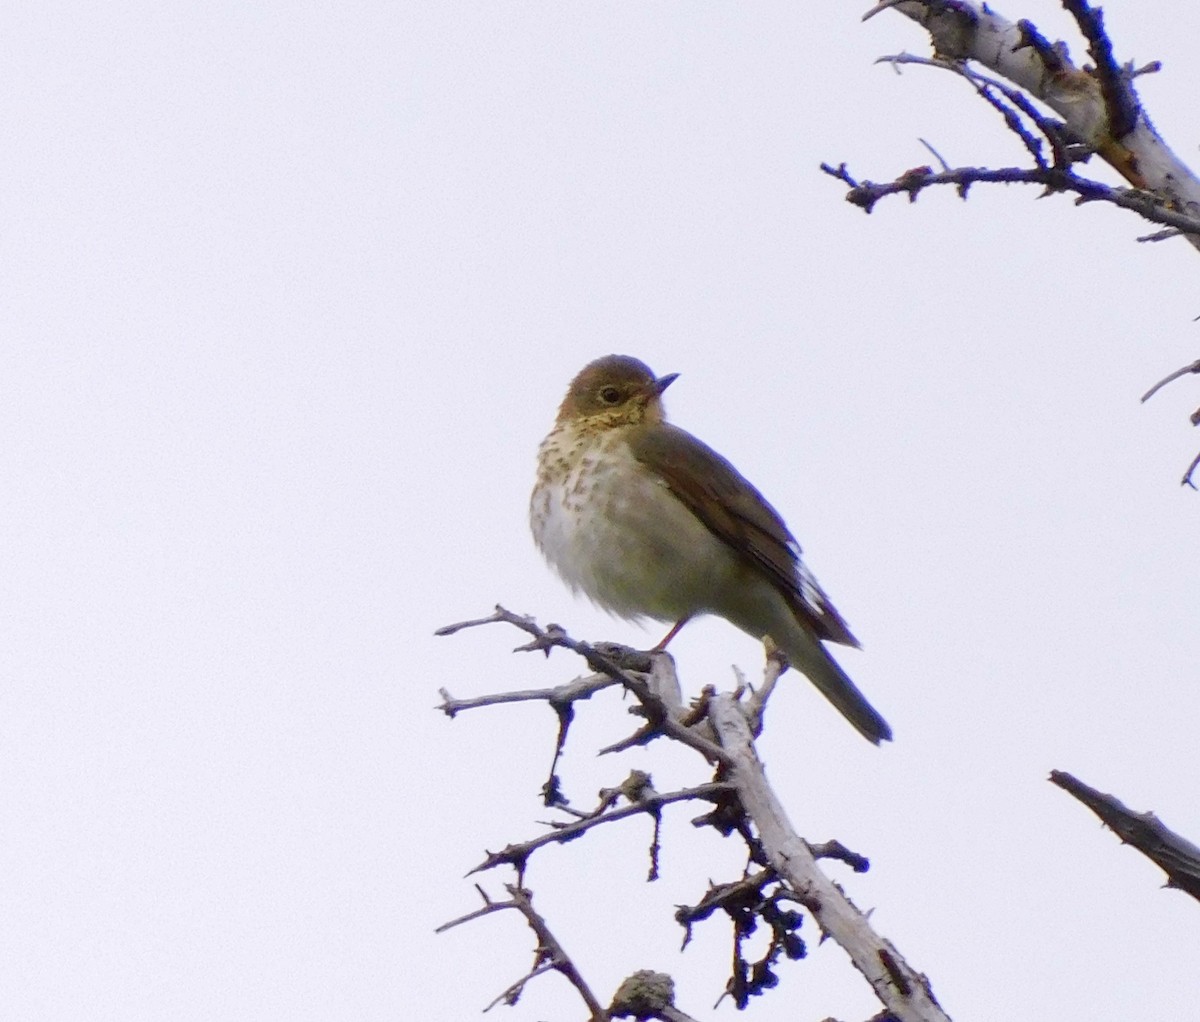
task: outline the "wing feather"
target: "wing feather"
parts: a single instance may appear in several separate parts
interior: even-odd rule
[[[686,505],[711,532],[769,577],[787,598],[798,615],[822,639],[856,647],[860,644],[802,561],[800,547],[775,509],[726,459],[687,432],[667,423],[657,423],[630,432],[629,444],[636,459],[658,474],[677,498]]]

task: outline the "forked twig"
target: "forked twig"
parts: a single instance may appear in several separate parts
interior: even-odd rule
[[[537,938],[534,965],[524,977],[512,984],[486,1007],[485,1011],[500,1003],[515,1004],[526,986],[531,980],[548,971],[558,971],[574,986],[589,1009],[593,1022],[607,1022],[608,1015],[542,916],[532,907],[531,892],[517,885],[504,884],[510,900],[501,902],[492,901],[481,887],[475,886],[485,903],[483,908],[448,922],[437,928],[436,932],[441,933],[462,924],[495,912],[510,909],[520,912]]]

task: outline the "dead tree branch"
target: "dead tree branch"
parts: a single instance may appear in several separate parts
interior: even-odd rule
[[[1200,359],[1190,364],[1174,371],[1159,381],[1142,396],[1141,401],[1144,403],[1170,382],[1190,374],[1200,374]],[[1200,454],[1197,455],[1188,466],[1181,480],[1181,484],[1196,489],[1196,485],[1193,479],[1194,473],[1200,465]],[[1193,426],[1200,425],[1200,407],[1190,415],[1190,420]]]
[[[650,814],[656,818],[662,807],[676,802],[705,800],[719,803],[734,790],[728,784],[710,783],[674,792],[661,794],[652,792],[636,799],[626,806],[583,818],[575,822],[551,824],[551,830],[527,841],[511,844],[498,852],[488,853],[485,860],[471,870],[471,874],[492,869],[502,865],[512,865],[522,878],[528,858],[538,849],[553,843],[566,844],[598,826],[617,822],[642,813]],[[655,870],[651,879],[657,875]]]
[[[683,706],[670,656],[649,655],[618,646],[577,642],[555,627],[540,628],[534,621],[498,607],[492,616],[442,628],[440,635],[483,624],[507,623],[533,637],[521,650],[571,649],[597,673],[560,686],[461,700],[444,693],[441,709],[451,717],[464,710],[516,701],[542,700],[555,707],[561,721],[599,689],[620,685],[636,699],[635,711],[647,721],[633,736],[640,744],[655,738],[673,739],[701,754],[713,779],[669,794],[656,792],[647,773],[635,770],[620,784],[602,790],[596,807],[583,811],[571,808],[555,775],[551,781],[557,798],[547,803],[573,817],[565,822],[551,822],[542,834],[489,853],[475,871],[510,866],[517,872],[517,883],[507,886],[511,901],[491,904],[446,926],[457,925],[503,907],[520,909],[539,939],[533,968],[507,989],[495,1002],[513,1003],[530,980],[549,971],[560,971],[576,985],[595,1019],[628,1014],[686,1022],[687,1018],[673,1006],[671,978],[648,972],[630,977],[605,1014],[597,1015],[597,1002],[531,905],[524,882],[530,863],[543,847],[579,839],[594,828],[644,814],[654,819],[649,880],[657,879],[662,810],[668,805],[692,801],[709,802],[709,810],[691,822],[745,842],[748,872],[733,882],[712,885],[696,907],[680,906],[675,918],[685,927],[685,947],[695,924],[720,912],[732,922],[734,943],[733,968],[723,996],[732,996],[739,1007],[778,984],[778,960],[804,958],[807,946],[798,933],[806,913],[813,915],[824,934],[842,945],[896,1022],[947,1022],[924,976],[907,964],[895,947],[872,932],[868,920],[817,866],[818,857],[842,862],[863,873],[870,863],[835,840],[811,847],[796,834],[767,782],[753,742],[763,725],[768,698],[787,663],[773,651],[769,653],[762,686],[755,692],[739,678],[736,691],[718,694],[709,690],[691,707]],[[752,933],[767,931],[768,949],[752,961],[745,950]],[[566,730],[562,725],[557,748],[561,752]]]
[[[753,738],[742,707],[729,696],[717,696],[710,709],[710,718],[724,748],[736,757],[729,778],[737,789],[742,806],[757,830],[769,865],[801,903],[809,909],[821,930],[846,951],[856,969],[865,977],[889,1013],[898,1020],[947,1020],[926,977],[908,965],[893,945],[873,931],[866,917],[818,867],[812,849],[794,830],[781,803],[767,782],[764,771],[753,744]]]
[[[519,911],[537,938],[534,964],[526,975],[512,984],[486,1007],[485,1011],[498,1004],[515,1005],[527,984],[536,977],[550,971],[557,971],[573,985],[589,1009],[593,1022],[607,1022],[609,1016],[590,989],[572,960],[555,937],[545,920],[532,906],[532,893],[518,885],[505,884],[510,900],[501,902],[492,901],[480,887],[475,887],[485,903],[483,908],[437,927],[436,932],[441,933],[462,924],[495,912],[509,909]]]
[[[962,166],[935,173],[928,165],[911,169],[884,183],[856,180],[845,165],[821,164],[821,170],[848,186],[846,199],[869,214],[883,197],[905,193],[912,203],[925,188],[950,184],[964,200],[974,184],[1035,184],[1046,194],[1074,193],[1077,203],[1104,201],[1163,228],[1137,238],[1142,243],[1181,237],[1200,250],[1200,179],[1156,131],[1135,89],[1135,78],[1162,68],[1157,60],[1140,67],[1118,61],[1100,9],[1083,0],[1062,0],[1063,7],[1073,17],[1093,64],[1075,64],[1065,41],[1051,41],[1029,20],[1010,22],[983,0],[883,0],[864,15],[864,20],[886,10],[895,10],[922,26],[929,36],[933,55],[925,57],[904,54],[880,59],[896,68],[909,63],[950,71],[966,80],[1000,115],[1031,158],[1032,166],[997,168]],[[1079,174],[1075,166],[1096,155],[1127,182],[1129,187],[1115,187]],[[1183,475],[1182,484],[1194,487],[1193,476],[1200,466],[1199,453]],[[1164,383],[1194,370],[1186,368],[1167,378]],[[1199,408],[1191,417],[1193,425],[1200,424]]]
[[[1179,889],[1200,901],[1200,847],[1167,828],[1153,812],[1135,813],[1113,796],[1094,789],[1066,772],[1052,770],[1049,780],[1066,791],[1090,809],[1125,843],[1132,845],[1167,873],[1166,886]]]
[[[1095,65],[1078,66],[1071,60],[1067,43],[1048,41],[1030,20],[1008,21],[989,4],[972,0],[887,0],[864,14],[864,20],[884,10],[895,10],[919,24],[929,33],[934,58],[920,62],[955,70],[978,87],[983,77],[977,69],[983,67],[1009,84],[1008,99],[1017,93],[1053,111],[1062,122],[1054,132],[1100,157],[1135,189],[1153,195],[1153,204],[1182,215],[1192,226],[1184,232],[1191,244],[1200,249],[1200,236],[1193,227],[1200,214],[1200,180],[1158,134],[1144,110],[1133,84],[1137,75],[1158,69],[1156,62],[1139,69],[1118,63],[1100,12],[1084,0],[1062,0],[1075,19]],[[1040,131],[1055,121],[1029,112],[1037,108],[1019,103],[1020,113]],[[1027,129],[1010,122],[1019,137]]]
[[[822,163],[819,168],[825,173],[849,185],[846,200],[870,213],[880,199],[897,194],[906,194],[913,202],[925,188],[948,185],[954,186],[965,199],[971,186],[979,183],[1021,184],[1036,185],[1044,188],[1044,194],[1073,193],[1077,195],[1077,204],[1100,201],[1133,211],[1146,220],[1171,228],[1171,237],[1183,234],[1200,236],[1200,219],[1183,215],[1164,206],[1151,194],[1128,189],[1119,189],[1053,166],[1026,168],[992,168],[960,167],[937,173],[927,166],[910,169],[893,181],[882,183],[858,181],[851,177],[845,164],[836,167]],[[1144,236],[1146,240],[1163,240],[1160,234]]]

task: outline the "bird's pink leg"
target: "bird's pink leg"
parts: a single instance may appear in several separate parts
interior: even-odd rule
[[[687,615],[677,621],[666,635],[650,652],[663,652],[668,644],[690,619],[692,615]]]

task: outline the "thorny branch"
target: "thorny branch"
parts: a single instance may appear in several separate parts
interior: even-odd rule
[[[1131,75],[1116,62],[1111,42],[1104,27],[1101,8],[1093,8],[1084,0],[1062,0],[1063,6],[1073,17],[1088,43],[1089,52],[1095,62],[1094,75],[1098,79],[1108,119],[1108,134],[1117,139],[1122,139],[1131,133],[1136,126],[1140,112],[1140,104],[1131,86]]]
[[[894,64],[921,63],[959,73],[995,106],[990,90],[999,89],[1011,105],[1005,111],[1006,122],[1042,167],[1030,143],[1036,129],[1054,146],[1059,139],[1068,139],[1079,155],[1097,153],[1136,188],[1156,196],[1155,204],[1131,205],[1117,199],[1125,189],[1097,188],[1097,182],[1087,182],[1082,189],[1053,184],[1054,190],[1073,190],[1088,198],[1109,201],[1143,215],[1156,204],[1185,215],[1183,220],[1168,224],[1200,247],[1196,215],[1200,210],[1200,180],[1171,153],[1145,116],[1133,85],[1135,76],[1160,69],[1156,61],[1141,68],[1118,64],[1100,11],[1083,0],[1063,0],[1085,39],[1095,66],[1078,67],[1071,61],[1066,43],[1048,41],[1029,20],[1010,23],[989,6],[969,0],[891,0],[877,5],[863,19],[891,8],[920,23],[929,33],[935,53],[931,59],[904,55],[882,59]],[[1064,119],[1060,122],[1039,113],[1031,98],[1049,107]],[[974,65],[986,66],[1012,85],[984,76]],[[960,168],[968,176],[975,168]],[[1067,169],[1058,159],[1054,166]]]
[[[1138,814],[1131,810],[1113,796],[1094,789],[1066,772],[1052,771],[1049,779],[1093,811],[1123,842],[1131,844],[1165,871],[1168,877],[1167,886],[1182,890],[1200,901],[1200,847],[1167,828],[1152,812]]]
[[[564,844],[576,839],[595,827],[615,822],[643,813],[655,815],[662,807],[676,802],[702,800],[720,803],[735,792],[731,785],[715,782],[664,794],[653,792],[644,795],[626,806],[583,818],[574,822],[554,824],[550,831],[526,841],[512,844],[497,852],[488,853],[484,861],[470,870],[469,874],[485,871],[501,865],[512,865],[522,880],[528,858],[539,848],[555,843]],[[651,879],[656,878],[656,869],[652,868]]]
[[[1200,359],[1190,364],[1174,371],[1159,381],[1144,394],[1140,400],[1144,403],[1167,384],[1188,374],[1200,374]],[[1181,480],[1181,484],[1197,489],[1193,476],[1195,472],[1200,466],[1200,454],[1197,455],[1188,466]],[[1193,426],[1200,425],[1200,407],[1190,415],[1190,420]]]
[[[1118,189],[1053,166],[1028,168],[1011,167],[998,169],[963,167],[937,173],[927,166],[911,169],[893,181],[884,183],[855,180],[844,163],[835,167],[822,162],[821,171],[849,185],[846,200],[870,213],[879,199],[904,192],[913,202],[924,188],[952,184],[965,199],[971,186],[978,183],[1029,184],[1042,186],[1047,193],[1070,192],[1078,195],[1077,204],[1095,201],[1102,201],[1136,212],[1145,219],[1172,228],[1173,235],[1182,233],[1200,235],[1200,220],[1169,209],[1151,194],[1131,189]],[[1161,240],[1164,234],[1146,236],[1146,240]]]
[[[964,200],[973,184],[1035,184],[1046,194],[1074,193],[1077,204],[1100,201],[1125,209],[1163,228],[1137,238],[1142,243],[1181,237],[1200,250],[1200,180],[1158,134],[1146,114],[1133,84],[1137,76],[1162,70],[1157,60],[1140,67],[1119,62],[1101,10],[1085,0],[1060,0],[1075,22],[1094,64],[1076,66],[1064,41],[1050,42],[1030,20],[1010,22],[982,0],[881,0],[863,18],[894,9],[926,29],[934,50],[930,58],[904,54],[880,59],[893,65],[921,64],[951,71],[967,80],[1002,117],[1032,158],[1032,167],[985,168],[944,166],[939,174],[928,167],[916,167],[885,183],[856,180],[845,165],[821,164],[821,170],[848,186],[846,199],[869,214],[883,197],[905,193],[912,203],[925,188],[950,184]],[[1132,186],[1116,188],[1076,173],[1075,165],[1097,155]],[[1200,465],[1199,453],[1184,473],[1181,483],[1196,489],[1193,477]],[[1152,388],[1143,401],[1167,382],[1197,370],[1187,366]],[[1190,416],[1194,426],[1200,424],[1199,409]],[[992,71],[998,79],[981,73],[980,66]],[[1049,162],[1042,153],[1046,145],[1053,156]],[[1062,120],[1041,113],[1045,107]]]
[[[977,68],[984,67],[1009,84],[1009,100],[1017,92],[1054,112],[1062,123],[1029,112],[1034,104],[1020,110],[1039,131],[1047,124],[1089,152],[1098,155],[1136,189],[1152,192],[1168,208],[1192,215],[1200,214],[1200,180],[1170,149],[1145,115],[1132,83],[1137,76],[1161,69],[1157,61],[1136,69],[1132,64],[1119,65],[1099,11],[1083,0],[1062,0],[1081,30],[1096,66],[1075,66],[1065,43],[1048,41],[1030,21],[1009,22],[989,4],[974,0],[885,0],[864,15],[864,20],[886,10],[895,10],[921,25],[928,33],[934,50],[930,65],[955,71],[976,85],[983,77]],[[1187,238],[1200,249],[1200,238],[1192,231]],[[918,58],[891,58],[892,62],[918,62]]]
[[[737,785],[739,801],[758,832],[765,859],[761,864],[773,868],[798,901],[810,911],[823,934],[831,938],[847,952],[853,964],[872,987],[889,1014],[897,1020],[949,1021],[932,991],[930,980],[907,963],[896,948],[871,928],[866,917],[834,882],[817,867],[813,850],[794,830],[781,803],[766,779],[745,717],[731,695],[723,694],[712,701],[709,717],[724,747],[735,754],[736,765],[729,779]]]
[[[534,964],[526,975],[511,985],[486,1007],[485,1011],[500,1003],[515,1005],[528,982],[547,971],[558,971],[574,986],[589,1009],[593,1022],[608,1022],[608,1015],[550,929],[543,917],[533,909],[531,892],[518,885],[505,884],[510,900],[501,902],[492,901],[483,889],[477,885],[476,889],[485,902],[483,908],[443,924],[434,932],[441,933],[462,924],[495,912],[510,909],[518,911],[524,918],[537,939]]]
[[[1138,214],[1141,218],[1171,229],[1141,238],[1149,242],[1182,235],[1200,238],[1200,217],[1181,212],[1170,200],[1143,189],[1114,187],[1076,173],[1073,164],[1087,161],[1095,151],[1072,132],[1067,124],[1044,115],[1018,90],[959,61],[899,54],[878,59],[894,66],[909,64],[929,66],[952,72],[967,80],[984,100],[1001,113],[1008,128],[1017,135],[1035,163],[1032,167],[983,168],[962,166],[935,173],[928,166],[909,170],[890,182],[857,181],[844,163],[836,167],[822,162],[820,170],[850,186],[845,199],[869,214],[880,199],[904,192],[913,203],[924,188],[941,185],[954,185],[960,197],[966,199],[971,185],[979,183],[1032,184],[1044,188],[1043,194],[1074,193],[1078,203],[1103,201]],[[1052,54],[1058,52],[1043,40],[1037,45]],[[1044,142],[1051,152],[1053,161],[1047,161],[1042,151]]]
[[[562,686],[459,701],[443,692],[442,710],[451,716],[464,709],[528,698],[572,705],[596,692],[599,678],[632,692],[647,723],[638,736],[677,737],[717,768],[712,782],[665,794],[655,792],[648,774],[635,770],[620,785],[602,790],[597,805],[589,811],[573,810],[561,796],[552,804],[575,819],[550,824],[546,833],[489,854],[477,870],[510,864],[518,872],[516,890],[523,890],[528,863],[541,847],[578,838],[593,827],[646,813],[656,821],[649,879],[657,878],[659,816],[664,805],[696,799],[712,803],[711,810],[691,821],[698,827],[711,827],[723,836],[737,835],[746,845],[749,873],[733,883],[713,885],[696,908],[680,907],[677,917],[685,929],[685,946],[694,924],[720,910],[733,926],[733,962],[726,991],[739,1005],[779,984],[776,967],[780,958],[803,958],[807,947],[798,934],[805,913],[813,915],[822,933],[843,946],[897,1022],[942,1022],[946,1018],[932,997],[927,980],[907,964],[892,945],[872,933],[866,919],[816,866],[817,857],[838,859],[860,873],[870,867],[868,861],[835,841],[809,846],[792,829],[767,783],[752,743],[762,727],[765,705],[787,661],[769,649],[763,684],[756,692],[739,677],[736,692],[720,694],[710,691],[690,707],[683,706],[670,657],[642,654],[622,647],[576,642],[555,626],[541,628],[532,620],[497,607],[493,616],[442,628],[440,635],[485,623],[508,623],[534,637],[522,650],[567,648],[584,657],[597,675]],[[645,972],[629,979],[628,998],[616,997],[608,1013],[683,1021],[687,1018],[662,996],[671,993],[670,977]],[[497,1001],[514,1000],[532,977],[561,966],[540,942],[533,969]],[[767,950],[754,961],[746,957],[746,941],[760,926],[768,935]],[[492,909],[456,920],[460,923]]]
[[[691,747],[713,762],[727,760],[725,753],[715,744],[684,725],[667,711],[667,707],[651,690],[645,678],[639,675],[638,670],[647,671],[651,668],[651,655],[613,644],[593,645],[572,639],[557,625],[540,628],[532,618],[515,614],[498,605],[493,614],[486,618],[470,620],[442,627],[434,633],[439,636],[448,636],[466,628],[495,623],[510,624],[533,636],[533,641],[513,651],[542,651],[548,656],[553,648],[559,647],[568,649],[585,659],[591,669],[622,685],[638,698],[650,721],[665,735]],[[619,663],[628,654],[635,666],[628,670]],[[443,708],[450,715],[462,706],[455,706]],[[487,698],[476,701],[476,705],[488,705]]]

